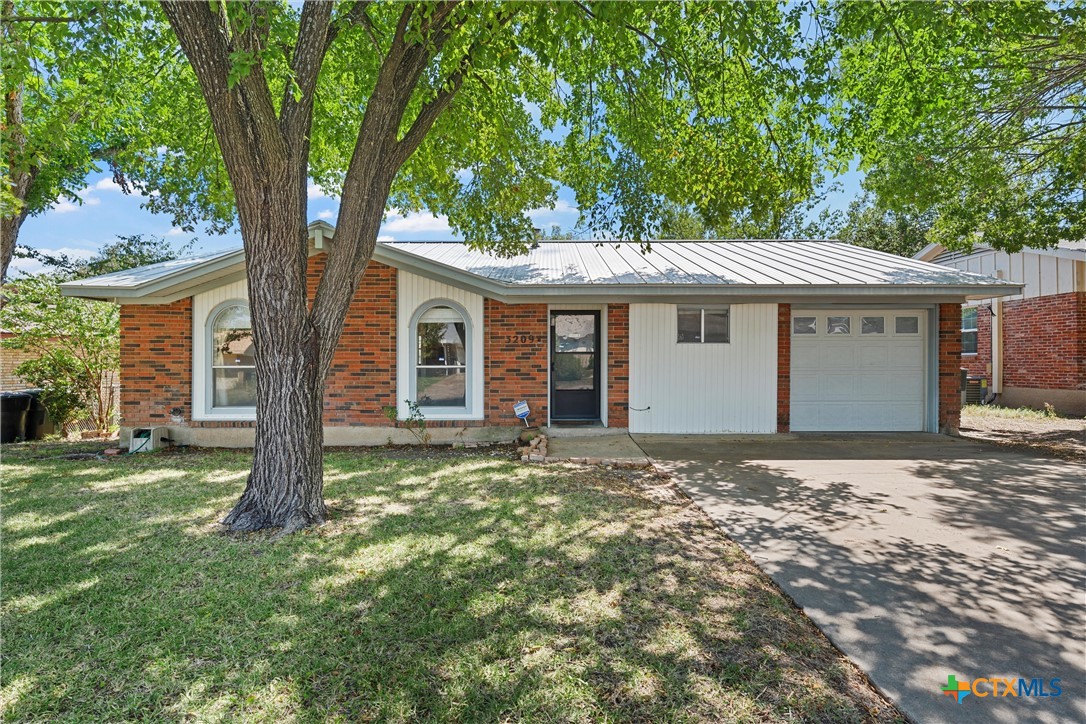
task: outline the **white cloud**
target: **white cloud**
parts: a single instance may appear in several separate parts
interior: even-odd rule
[[[310,200],[325,198],[329,198],[327,192],[315,183],[311,181],[307,185],[307,198]]]
[[[553,208],[542,207],[530,210],[527,213],[529,217],[538,222],[538,217],[555,214],[579,214],[579,209],[568,202],[558,198]],[[557,222],[547,222],[551,224]]]
[[[13,276],[22,275],[30,275],[45,271],[45,267],[40,261],[33,259],[16,257],[11,260],[8,273]],[[96,252],[88,249],[75,247],[61,247],[53,249],[42,249],[42,251],[57,255],[64,255],[77,260],[86,260],[92,258]]]
[[[323,210],[318,213],[318,218],[323,219],[329,219],[334,217],[335,213],[331,210]]]
[[[437,233],[442,232],[452,232],[446,216],[436,216],[424,213],[413,213],[403,214],[396,210],[390,210],[382,227],[382,231],[390,233],[415,232]]]
[[[55,249],[44,250],[51,252],[64,255],[74,259],[86,260],[95,256],[96,251],[75,247],[62,247]]]
[[[105,177],[94,184],[91,188],[98,191],[111,191],[122,192],[123,190],[120,185],[115,182],[112,177]]]
[[[55,213],[60,214],[71,213],[79,210],[81,205],[67,199],[60,199],[50,209]],[[82,206],[95,206],[100,204],[100,199],[83,195],[84,190],[77,193],[82,199]]]
[[[177,227],[173,227],[165,233],[166,237],[180,236],[186,233],[184,229]]]
[[[395,237],[391,235],[380,235],[376,238],[378,242],[392,242],[396,241]]]

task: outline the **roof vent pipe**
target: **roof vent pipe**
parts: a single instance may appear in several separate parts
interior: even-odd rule
[[[533,249],[538,249],[540,245],[539,243],[543,237],[543,233],[541,228],[533,228],[533,241],[530,248]]]

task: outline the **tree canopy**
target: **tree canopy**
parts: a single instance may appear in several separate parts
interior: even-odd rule
[[[156,18],[153,6],[131,2],[104,3],[87,1],[5,0],[0,6],[0,73],[4,103],[0,137],[3,159],[3,181],[0,185],[0,255],[2,259],[0,277],[5,276],[24,219],[42,213],[63,197],[79,204],[86,176],[104,163],[125,192],[132,190],[123,169],[138,170],[155,153],[153,87],[156,74],[171,63],[184,64],[170,48],[173,43],[167,28]],[[148,175],[137,170],[137,178]]]
[[[1013,252],[1024,245],[1049,246],[1063,239],[1083,239],[1086,232],[1086,3],[1076,0],[1070,2],[968,3],[838,3],[824,25],[825,41],[833,46],[839,70],[832,124],[849,149],[859,155],[867,173],[864,186],[893,211],[912,216],[935,213],[929,238],[952,248],[967,248],[976,241]]]

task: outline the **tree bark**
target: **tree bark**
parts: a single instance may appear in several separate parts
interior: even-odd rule
[[[246,248],[249,297],[256,355],[257,397],[254,461],[244,494],[223,523],[238,531],[248,531],[278,526],[286,532],[325,521],[326,509],[323,500],[323,393],[324,377],[318,333],[307,313],[308,236],[305,221],[305,175],[300,168],[286,178],[252,186],[239,186],[236,192]]]
[[[247,279],[256,356],[257,416],[253,467],[241,499],[223,522],[238,532],[277,526],[288,532],[326,520],[323,498],[323,386],[349,307],[371,257],[393,179],[460,85],[460,76],[428,106],[405,140],[397,137],[405,112],[426,65],[449,37],[448,18],[457,3],[440,5],[427,26],[432,43],[411,42],[406,35],[415,6],[405,5],[366,108],[345,180],[335,238],[310,310],[307,281],[308,247],[306,192],[313,96],[324,56],[339,29],[331,23],[332,3],[306,2],[302,9],[297,47],[291,65],[299,93],[287,92],[277,117],[261,64],[256,64],[232,86],[228,82],[233,50],[259,50],[267,24],[255,22],[228,29],[229,19],[210,4],[165,0],[161,4],[199,81],[234,192],[246,256]],[[348,11],[345,21],[360,22],[366,6],[359,2]],[[254,14],[267,12],[268,6],[256,3],[249,7]]]

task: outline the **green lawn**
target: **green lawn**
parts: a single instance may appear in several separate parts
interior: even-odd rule
[[[249,456],[243,452],[195,451],[84,460],[59,459],[72,445],[15,445],[3,449],[2,684],[4,717],[11,720],[104,720],[141,719],[555,721],[888,720],[898,715],[703,514],[667,486],[641,473],[524,466],[510,462],[506,451],[492,455],[403,451],[337,452],[327,455],[326,491],[334,519],[328,525],[291,536],[222,534],[216,522],[242,491]]]

